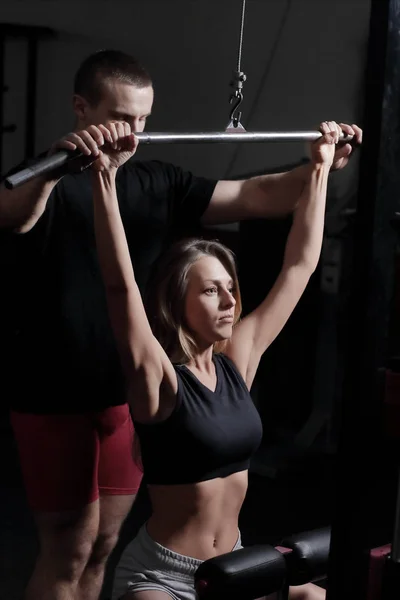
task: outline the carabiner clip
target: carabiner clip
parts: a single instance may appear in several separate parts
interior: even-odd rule
[[[234,88],[234,91],[230,98],[230,102],[233,106],[230,113],[230,121],[236,129],[240,125],[241,113],[236,114],[239,107],[243,100],[243,92],[242,94],[243,85],[246,80],[246,76],[244,72],[240,71],[235,71],[233,74],[233,79],[229,85]]]
[[[230,103],[235,103],[234,104],[230,112],[230,121],[233,125],[236,129],[240,123],[241,116],[241,112],[238,112],[238,114],[235,114],[243,100],[243,95],[241,92],[236,90],[235,94],[231,96]]]

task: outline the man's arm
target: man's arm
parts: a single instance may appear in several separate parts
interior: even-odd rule
[[[305,164],[284,173],[271,174],[254,177],[246,180],[233,181],[223,180],[219,181],[215,189],[209,205],[202,218],[203,225],[213,225],[250,219],[283,217],[293,212],[303,191],[304,187],[310,176],[310,164]],[[338,145],[335,154],[335,159],[331,170],[339,170],[346,166],[353,149],[351,144]],[[340,127],[344,133],[354,136],[355,146],[362,143],[362,130],[356,125],[351,126],[341,123]]]
[[[4,185],[0,185],[0,228],[8,229],[20,233],[26,233],[34,226],[44,212],[49,197],[58,180],[53,180],[49,181],[42,177],[39,177],[17,189],[11,190],[6,189]]]
[[[277,218],[285,216],[293,212],[309,177],[309,163],[295,168],[288,172],[258,176],[245,180],[222,180],[217,183],[209,205],[202,218],[202,224],[207,225],[213,225],[223,223],[229,223],[248,219],[267,218]]]
[[[61,178],[58,174],[53,173],[46,177],[40,176],[27,183],[19,188],[12,190],[7,189],[4,184],[0,185],[0,228],[8,229],[20,233],[25,233],[31,230],[37,222],[45,210],[48,199],[53,189]],[[90,126],[85,130],[70,133],[53,144],[50,153],[59,149],[63,149],[72,151],[79,150],[83,156],[78,163],[87,166],[100,155],[98,147],[103,145],[105,141],[103,134],[108,135],[106,130],[101,130],[95,126]]]

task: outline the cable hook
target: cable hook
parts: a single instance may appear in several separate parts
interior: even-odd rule
[[[246,76],[244,72],[240,71],[236,71],[230,84],[234,89],[234,91],[230,98],[230,102],[233,106],[230,112],[230,121],[236,129],[240,124],[241,112],[237,112],[237,111],[243,100],[243,92],[242,94],[243,85],[246,80]]]
[[[236,92],[236,94],[231,96],[230,103],[234,105],[233,106],[230,112],[230,121],[233,125],[236,129],[237,128],[240,122],[242,112],[238,112],[238,114],[235,114],[241,104],[243,100],[243,94],[240,92]]]

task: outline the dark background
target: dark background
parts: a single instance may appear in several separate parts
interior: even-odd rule
[[[3,128],[0,167],[2,173],[27,155],[34,155],[71,128],[73,122],[70,99],[73,73],[81,60],[89,53],[101,47],[115,47],[135,53],[148,67],[155,81],[156,101],[148,131],[221,130],[226,126],[229,112],[229,80],[236,63],[241,2],[140,1],[107,3],[103,1],[13,0],[0,5],[0,70],[5,88],[0,105],[0,122]],[[336,505],[337,485],[337,451],[340,434],[340,414],[335,408],[342,402],[349,332],[354,314],[350,301],[354,272],[354,245],[359,172],[359,152],[344,171],[331,176],[323,251],[320,264],[287,326],[262,359],[252,393],[263,420],[265,439],[251,466],[249,491],[240,517],[244,545],[260,542],[277,543],[284,535],[331,524]],[[248,0],[242,65],[248,75],[243,106],[243,124],[250,130],[313,129],[319,121],[329,118],[365,126],[364,98],[370,3],[360,0],[264,2]],[[6,388],[0,389],[1,406],[0,575],[0,600],[19,600],[34,562],[37,545],[34,527],[25,499],[14,441],[8,421]],[[230,225],[203,233],[226,242],[237,254],[245,313],[250,310],[266,295],[279,270],[290,219]],[[278,144],[269,146],[177,147],[142,148],[142,156],[170,160],[203,175],[232,178],[291,168],[307,159],[303,146]],[[397,449],[389,446],[386,460],[371,464],[370,474],[373,490],[370,543],[381,546],[391,539],[395,496]],[[389,258],[385,283],[391,306],[385,306],[391,321],[384,365],[396,368],[400,353],[399,294],[392,271],[395,260],[393,251]],[[122,533],[121,546],[134,535],[150,511],[144,487]],[[112,567],[111,562],[103,597],[107,597]],[[0,352],[7,352],[7,340],[2,336]],[[336,40],[332,40],[332,31],[339,32]],[[362,410],[359,425],[363,426]]]

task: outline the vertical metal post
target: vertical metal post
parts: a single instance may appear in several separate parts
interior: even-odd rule
[[[2,174],[3,162],[3,139],[5,123],[4,120],[4,104],[5,82],[5,34],[0,26],[0,175]]]
[[[337,489],[333,519],[328,580],[327,600],[338,600],[344,597],[354,600],[365,600],[367,591],[369,550],[375,545],[374,536],[386,515],[373,504],[377,487],[383,485],[382,474],[392,458],[386,455],[381,415],[384,395],[380,391],[379,369],[385,367],[389,308],[393,284],[393,261],[396,239],[391,223],[400,195],[400,71],[400,0],[371,0],[370,29],[367,65],[365,77],[364,142],[361,152],[357,209],[354,239],[354,266],[349,314],[347,325],[348,337],[343,394],[338,411],[339,432],[336,475]],[[392,502],[385,498],[387,514]],[[390,476],[394,480],[397,475],[394,471]]]
[[[382,577],[381,582],[381,595],[379,600],[390,600],[399,594],[400,584],[400,471],[398,477],[397,501],[396,504],[392,543],[390,551],[387,556],[384,566],[381,573]]]
[[[397,495],[396,510],[395,514],[393,536],[392,543],[391,560],[396,563],[400,565],[400,471],[399,469],[398,480],[398,486]]]
[[[27,99],[26,106],[25,148],[25,159],[32,158],[35,152],[35,123],[36,115],[37,65],[37,58],[38,42],[37,38],[32,35],[28,37],[27,43],[28,45],[27,50],[28,54],[27,59],[27,84],[26,95]]]

